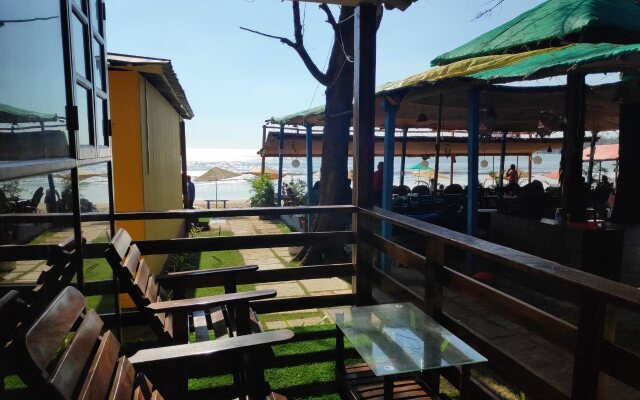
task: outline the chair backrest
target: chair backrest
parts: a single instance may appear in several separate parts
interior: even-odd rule
[[[424,185],[418,185],[413,188],[411,192],[414,193],[416,193],[420,195],[428,195],[430,194],[430,190],[428,186]]]
[[[85,315],[86,299],[77,289],[69,286],[62,290],[27,331],[20,343],[16,344],[16,360],[18,364],[18,374],[40,398],[83,399],[114,399],[151,398],[150,388],[140,384],[147,381],[142,374],[137,376],[130,362],[124,357],[118,358],[120,343],[110,331],[101,334],[104,323],[93,309]],[[73,327],[80,324],[73,335]]]
[[[122,228],[117,231],[105,253],[105,257],[117,276],[121,286],[131,297],[139,311],[145,315],[146,322],[161,340],[172,341],[172,319],[162,313],[154,314],[145,309],[147,305],[167,299],[164,293],[157,283],[138,247],[132,243],[131,236]]]

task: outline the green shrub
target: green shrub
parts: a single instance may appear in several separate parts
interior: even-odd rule
[[[264,175],[250,179],[251,187],[250,207],[271,207],[274,205],[275,193],[275,188],[273,183],[268,175],[264,174]]]

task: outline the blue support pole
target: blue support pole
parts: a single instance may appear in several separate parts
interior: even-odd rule
[[[478,186],[478,180],[479,140],[480,101],[480,93],[479,89],[475,88],[469,90],[468,95],[468,177],[467,200],[467,234],[474,237],[477,233]]]
[[[384,161],[383,176],[382,199],[382,208],[386,210],[392,210],[392,200],[394,169],[396,114],[399,107],[390,103],[388,99],[383,99],[382,106],[385,114],[384,119],[385,134],[384,139]],[[382,222],[382,237],[386,239],[391,239],[392,235],[392,225],[387,221]],[[390,261],[384,253],[381,259],[381,266],[383,271],[387,273],[390,272]]]
[[[309,207],[312,203],[312,195],[315,196],[316,194],[312,192],[313,188],[313,163],[312,159],[313,155],[313,146],[312,129],[313,125],[309,124],[305,124],[306,132],[306,154],[307,176],[307,204]],[[307,231],[310,232],[311,230],[311,215],[307,213]]]
[[[280,207],[282,198],[282,180],[283,170],[284,136],[284,125],[280,125],[279,140],[279,149],[278,162],[279,160],[278,169],[278,185],[276,190],[277,206]]]
[[[395,134],[396,122],[396,114],[399,106],[390,104],[388,100],[384,99],[382,102],[382,107],[385,113],[384,120],[385,133],[384,140],[384,167],[383,172],[382,203],[382,208],[386,210],[392,210],[392,198],[394,171]]]

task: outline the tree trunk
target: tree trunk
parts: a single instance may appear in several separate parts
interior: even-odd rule
[[[351,204],[350,188],[347,175],[349,135],[352,117],[353,83],[353,55],[354,31],[353,16],[354,8],[342,6],[338,21],[346,21],[338,24],[339,36],[334,42],[329,61],[327,73],[330,82],[326,90],[325,121],[323,132],[320,195],[319,205]],[[311,246],[304,249],[300,257],[304,265],[342,262],[345,256],[342,246]],[[326,231],[343,230],[350,221],[350,215],[338,216],[334,214],[319,214],[315,221],[313,230],[319,232]]]
[[[640,209],[637,207],[640,202],[640,159],[635,152],[640,146],[640,102],[621,104],[620,109],[619,138],[619,173],[616,188],[616,197],[612,216],[612,220],[617,223],[623,223],[627,224],[636,223],[640,223]]]

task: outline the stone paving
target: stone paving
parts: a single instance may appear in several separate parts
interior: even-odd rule
[[[28,261],[17,261],[15,270],[7,272],[0,272],[0,282],[4,281],[17,282],[32,282],[37,280],[40,274],[46,266],[46,260],[30,260]],[[108,240],[109,227],[108,223],[102,222],[85,222],[83,225],[83,235],[86,239],[88,243],[101,236]],[[42,240],[40,244],[57,244],[64,241],[74,234],[71,228],[66,229],[57,230]]]
[[[311,295],[346,294],[352,292],[350,284],[338,278],[325,278],[319,279],[293,280],[295,281],[259,284],[255,285],[257,290],[268,289],[273,289],[277,291],[277,298],[300,297]],[[213,221],[211,225],[214,230],[219,226],[224,230],[229,229],[235,235],[270,234],[283,233],[277,225],[278,220],[262,220],[257,217],[235,217],[221,221]],[[261,270],[288,268],[283,263],[291,260],[292,255],[288,247],[278,247],[274,248],[239,250],[246,264],[257,264]],[[264,322],[267,329],[276,329],[288,327],[316,325],[326,321],[326,317],[322,311],[316,309],[299,311],[291,314],[293,318],[287,318],[287,313],[281,313],[282,320]]]

